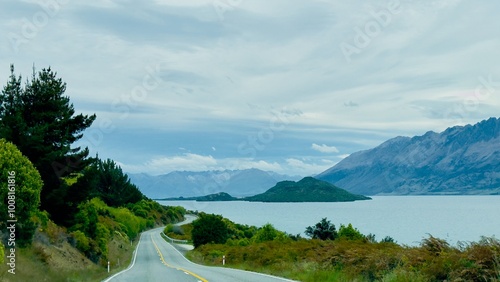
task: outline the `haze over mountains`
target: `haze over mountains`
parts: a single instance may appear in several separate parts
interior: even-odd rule
[[[472,125],[451,127],[440,133],[430,131],[421,136],[409,137],[395,137],[374,148],[354,153],[331,168],[315,176],[315,178],[329,182],[354,194],[369,195],[385,195],[470,194],[500,194],[500,118],[491,118]],[[301,176],[290,176],[254,169],[241,170],[209,171],[202,172],[175,171],[165,175],[153,176],[145,174],[130,174],[131,181],[137,185],[146,196],[153,198],[186,197],[195,197],[224,192],[238,198],[252,196],[262,193],[283,180],[297,181]]]
[[[151,198],[186,197],[203,196],[220,192],[226,192],[236,197],[241,197],[252,196],[261,193],[274,186],[277,182],[285,180],[299,180],[301,176],[295,176],[283,175],[272,172],[268,172],[257,169],[247,169],[243,170],[205,171],[201,172],[181,171],[175,171],[164,175],[152,176],[144,173],[138,174],[129,174],[132,183],[136,184],[145,195]]]
[[[397,137],[389,140],[375,148],[354,153],[326,171],[316,176],[319,179],[327,181],[351,192],[365,195],[388,194],[500,194],[500,119],[491,118],[472,125],[450,127],[441,133],[430,131],[421,136],[409,137]]]

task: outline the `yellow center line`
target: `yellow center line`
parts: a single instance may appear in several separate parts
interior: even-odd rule
[[[160,258],[160,259],[165,266],[179,270],[184,272],[192,276],[193,276],[203,282],[209,282],[206,279],[188,270],[181,268],[175,267],[171,265],[168,264],[164,259],[163,255],[155,242],[153,238],[153,235],[151,235],[151,239],[158,254]]]

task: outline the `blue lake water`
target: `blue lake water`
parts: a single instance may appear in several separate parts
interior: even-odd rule
[[[162,204],[169,205],[182,206],[189,210],[194,210],[218,214],[238,223],[259,226],[269,223],[273,224],[277,229],[293,234],[303,233],[306,227],[315,224],[326,216],[339,229],[340,224],[346,225],[350,223],[364,234],[375,233],[377,241],[388,235],[401,244],[417,245],[430,234],[435,237],[447,240],[450,244],[455,245],[459,241],[478,241],[483,236],[500,238],[500,196],[372,196],[373,200],[337,203],[285,203],[235,202],[158,201]]]

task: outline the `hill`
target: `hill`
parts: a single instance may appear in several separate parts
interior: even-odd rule
[[[500,194],[500,119],[491,118],[472,125],[451,127],[440,133],[430,131],[421,136],[409,137],[397,137],[389,140],[375,148],[368,150],[354,153],[337,164],[316,177],[342,187],[351,192],[368,195],[385,194]]]
[[[235,201],[240,200],[240,199],[233,197],[227,193],[223,192],[218,192],[220,193],[210,194],[205,196],[191,197],[180,197],[170,198],[158,199],[156,200],[171,201],[184,201],[182,200],[189,201]]]
[[[272,172],[264,171],[257,169],[239,170],[207,171],[200,172],[184,171],[175,171],[164,175],[152,176],[144,173],[138,174],[129,174],[132,183],[138,186],[142,193],[151,198],[194,197],[202,196],[222,192],[226,192],[236,197],[242,197],[249,196],[264,192],[270,187],[274,186],[277,182],[288,179],[297,180],[301,177],[293,176],[283,175]]]
[[[352,194],[327,182],[310,177],[306,177],[297,182],[291,181],[283,181],[278,183],[264,193],[242,199],[246,201],[277,202],[342,202],[360,200],[367,200],[371,198],[365,196]]]

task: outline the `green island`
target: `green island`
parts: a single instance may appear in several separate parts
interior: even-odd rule
[[[240,201],[263,202],[345,202],[361,200],[369,200],[372,198],[366,196],[353,194],[330,183],[311,177],[306,177],[298,181],[284,181],[278,182],[275,186],[260,194],[248,197],[240,198],[233,197],[227,193],[223,192],[197,197],[188,197],[157,199],[160,200],[184,200],[207,201]]]
[[[255,271],[306,282],[349,282],[353,281],[364,282],[372,281],[391,282],[464,281],[500,281],[500,240],[493,237],[484,237],[477,242],[461,242],[456,246],[452,246],[444,240],[431,236],[422,240],[419,246],[400,245],[388,236],[377,241],[373,234],[364,235],[350,224],[342,225],[338,228],[326,218],[312,226],[305,227],[305,232],[310,238],[289,234],[278,230],[271,224],[258,227],[235,223],[219,215],[199,213],[199,218],[190,224],[178,226],[167,225],[164,232],[167,236],[191,241],[195,248],[185,254],[189,259],[196,263],[213,266],[221,266],[224,257],[226,267]]]

